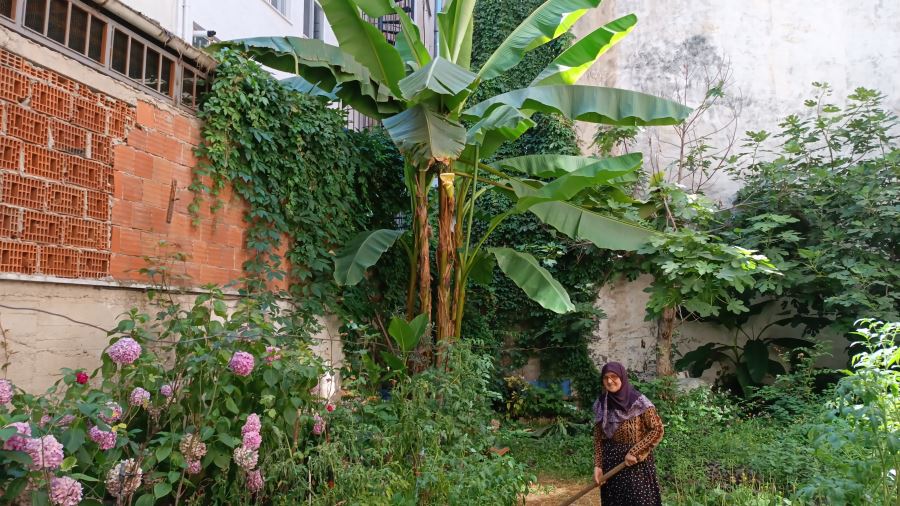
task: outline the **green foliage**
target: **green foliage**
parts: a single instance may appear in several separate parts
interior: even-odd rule
[[[309,431],[313,416],[325,407],[310,394],[324,370],[320,359],[312,353],[308,329],[296,315],[280,308],[281,299],[267,292],[229,304],[220,289],[210,286],[208,293],[198,296],[192,304],[184,307],[167,298],[154,297],[156,313],[148,314],[132,309],[110,333],[110,346],[130,337],[142,347],[139,357],[131,364],[115,363],[106,349],[101,367],[92,373],[90,384],[76,383],[76,371],[69,370],[42,396],[22,394],[15,397],[12,410],[0,407],[0,426],[14,421],[31,423],[32,436],[54,435],[65,446],[66,459],[59,473],[81,481],[86,499],[101,500],[108,496],[107,472],[121,460],[133,458],[143,470],[144,482],[129,499],[143,503],[201,500],[212,502],[249,503],[255,499],[246,488],[232,489],[231,484],[244,482],[247,474],[232,462],[233,451],[242,444],[242,426],[250,413],[258,413],[262,424],[259,467],[265,473],[272,462],[270,456],[287,438],[292,451],[302,453],[322,442]],[[48,475],[25,469],[29,457],[19,452],[6,452],[0,459],[0,487],[7,488],[11,480],[27,477],[43,481]],[[206,445],[197,474],[187,473],[191,450],[182,444],[189,433]],[[242,376],[228,366],[237,352],[251,354],[255,363],[251,373]],[[103,451],[89,435],[90,427],[115,432],[116,446]],[[134,403],[131,397],[136,387],[150,392],[147,404]],[[103,418],[113,414],[107,403],[116,403],[124,409],[120,419]],[[165,384],[174,392],[168,397],[160,391]],[[259,493],[265,496],[275,491],[270,488]],[[153,493],[149,501],[140,497]]]
[[[859,314],[888,321],[896,319],[900,305],[900,272],[897,246],[900,235],[900,189],[896,183],[900,168],[900,153],[892,130],[897,124],[897,117],[882,107],[884,96],[873,90],[859,88],[847,97],[847,104],[839,106],[830,102],[831,89],[826,84],[815,84],[819,96],[806,102],[807,112],[789,116],[780,123],[780,133],[748,132],[747,149],[735,167],[735,174],[743,179],[744,186],[738,194],[733,211],[727,214],[731,231],[726,237],[747,249],[761,250],[784,274],[774,280],[773,292],[801,318],[821,318],[818,328],[832,320],[839,331],[848,331]]]
[[[289,90],[258,65],[233,51],[226,50],[217,55],[220,61],[212,90],[198,114],[204,122],[203,141],[197,152],[200,163],[191,189],[196,193],[189,209],[198,220],[203,192],[212,196],[212,210],[219,208],[218,194],[229,184],[248,205],[246,246],[254,255],[244,265],[245,272],[259,281],[284,276],[279,268],[286,268],[276,252],[284,246],[293,290],[311,314],[321,314],[323,306],[333,295],[331,250],[348,240],[353,232],[364,227],[380,206],[378,192],[390,189],[370,190],[369,177],[393,161],[376,139],[368,139],[368,134],[346,132],[344,115],[319,99]]]
[[[367,396],[372,386],[367,376],[350,377],[343,386],[349,395],[329,419],[329,443],[309,451],[304,459],[293,456],[286,446],[276,452],[274,460],[281,463],[278,469],[271,471],[283,488],[279,504],[296,504],[298,499],[312,495],[312,504],[327,505],[349,500],[357,504],[514,504],[518,495],[532,478],[525,471],[524,466],[508,456],[499,456],[488,451],[495,441],[490,425],[490,402],[498,395],[487,388],[493,367],[490,359],[472,352],[468,343],[461,343],[450,349],[447,370],[428,369],[417,375],[398,379],[387,401]],[[313,474],[312,491],[306,476]]]
[[[801,492],[804,497],[824,499],[832,503],[876,504],[885,506],[895,504],[900,497],[900,482],[896,474],[900,466],[900,323],[884,323],[865,319],[860,329],[854,334],[866,351],[853,356],[853,368],[838,384],[824,422],[816,426],[812,432],[817,455],[833,472],[813,479]]]

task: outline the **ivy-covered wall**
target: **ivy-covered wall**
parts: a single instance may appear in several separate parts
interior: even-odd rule
[[[344,114],[321,100],[285,88],[257,64],[234,52],[226,50],[220,54],[215,83],[201,108],[203,145],[197,150],[201,161],[194,178],[195,199],[190,208],[198,219],[206,194],[214,213],[220,203],[217,196],[228,184],[247,204],[245,242],[252,255],[243,265],[251,285],[287,275],[300,307],[310,315],[322,315],[335,294],[332,272],[332,251],[380,216],[387,200],[381,193],[393,191],[390,187],[370,184],[376,172],[394,169],[392,145],[381,135],[347,130]]]

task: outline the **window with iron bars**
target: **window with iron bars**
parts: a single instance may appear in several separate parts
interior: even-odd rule
[[[143,36],[138,32],[79,0],[0,0],[0,23],[36,41],[72,56],[82,62],[114,77],[136,83],[144,89],[190,109],[195,109],[199,104],[198,98],[209,86],[206,73],[162,45]]]

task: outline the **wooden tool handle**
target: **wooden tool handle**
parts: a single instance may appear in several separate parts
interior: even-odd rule
[[[612,477],[625,468],[625,462],[623,461],[601,477],[599,484],[595,483],[588,486],[579,491],[576,495],[560,505],[561,506],[569,506],[592,490],[601,486]]]

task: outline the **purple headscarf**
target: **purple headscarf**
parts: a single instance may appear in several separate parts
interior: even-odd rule
[[[602,368],[601,377],[609,373],[615,373],[621,380],[621,387],[615,394],[604,390],[595,402],[593,407],[595,416],[593,421],[600,424],[607,439],[611,438],[621,423],[636,416],[640,415],[653,406],[650,401],[630,384],[625,367],[617,362],[609,362]]]

